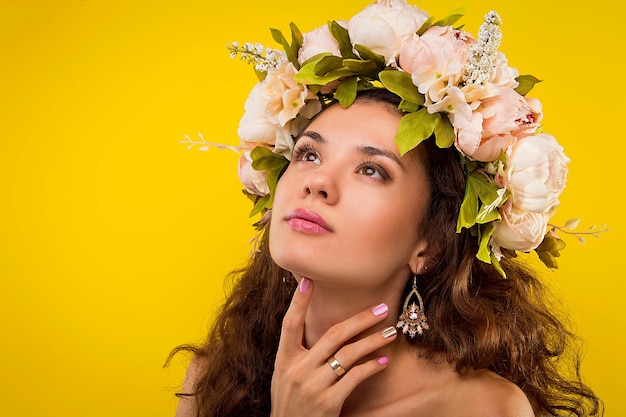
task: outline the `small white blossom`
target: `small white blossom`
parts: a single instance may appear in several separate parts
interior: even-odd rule
[[[231,52],[229,57],[234,58],[239,54],[240,54],[241,59],[254,66],[257,71],[262,72],[266,72],[271,68],[278,68],[287,59],[278,51],[273,50],[270,48],[266,48],[260,43],[253,44],[250,42],[246,42],[241,48],[238,42],[234,41],[228,48]]]
[[[490,81],[491,75],[495,68],[496,54],[501,41],[502,35],[499,27],[501,23],[501,19],[496,12],[490,11],[485,17],[485,22],[480,26],[477,42],[470,47],[471,52],[466,63],[463,80],[466,85],[473,84],[482,84]]]

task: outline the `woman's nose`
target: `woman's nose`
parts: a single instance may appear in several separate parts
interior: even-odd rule
[[[337,181],[330,171],[322,169],[319,169],[314,172],[309,173],[305,179],[303,187],[303,197],[321,198],[326,204],[335,204],[339,198],[339,193]]]

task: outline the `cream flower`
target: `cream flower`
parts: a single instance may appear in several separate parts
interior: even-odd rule
[[[542,241],[546,232],[549,217],[548,213],[527,212],[516,207],[509,202],[501,208],[502,221],[495,223],[495,230],[492,236],[492,245],[512,250],[529,251],[537,248]]]
[[[262,196],[267,195],[270,191],[267,182],[267,171],[258,171],[252,168],[252,160],[250,156],[250,152],[246,151],[240,156],[238,167],[238,175],[241,182],[244,186],[246,191],[249,193]]]
[[[323,26],[303,34],[303,42],[298,54],[298,61],[301,65],[308,59],[320,53],[330,53],[336,56],[341,56],[338,44],[336,40],[330,32],[328,25],[323,25]],[[346,21],[341,20],[336,22],[342,27],[347,28],[348,24]]]
[[[412,75],[413,82],[418,88],[419,92],[425,95],[427,100],[435,103],[443,99],[448,86],[454,86],[458,85],[462,75],[464,66],[470,51],[469,45],[472,41],[469,36],[451,27],[432,26],[421,37],[414,33],[404,45],[400,53],[399,63],[401,68]]]
[[[464,94],[460,88],[452,86],[447,89],[447,93],[443,99],[435,103],[426,103],[428,112],[432,114],[440,112],[448,113],[453,126],[458,127],[466,127],[470,124],[473,115],[471,105],[466,102]]]
[[[563,153],[563,149],[557,142],[554,137],[548,134],[539,134],[534,136],[528,136],[518,141],[508,152],[508,165],[511,173],[509,178],[508,187],[512,194],[512,201],[515,207],[526,211],[540,213],[550,213],[559,203],[558,197],[565,187],[569,158]]]
[[[305,104],[305,100],[315,98],[315,95],[303,86],[295,81],[294,77],[297,71],[292,62],[286,62],[277,69],[268,72],[267,76],[262,83],[263,94],[267,99],[266,113],[270,121],[284,126],[297,115],[300,110]]]
[[[245,112],[239,124],[238,134],[242,141],[242,146],[247,149],[260,144],[276,148],[277,153],[284,153],[289,154],[293,144],[292,134],[294,134],[292,125],[296,119],[302,115],[298,114],[304,109],[307,115],[313,112],[310,106],[306,105],[312,101],[319,103],[319,98],[293,79],[297,71],[291,62],[285,62],[278,68],[270,68],[265,79],[253,88],[244,106]],[[321,105],[312,105],[319,112]]]
[[[257,143],[273,145],[275,141],[276,126],[268,118],[266,114],[267,97],[265,97],[263,92],[262,83],[258,83],[251,91],[244,105],[245,112],[239,123],[238,134],[242,142],[242,146],[247,149],[251,149]]]
[[[351,18],[348,24],[349,35],[352,43],[366,46],[378,54],[383,55],[388,65],[395,65],[395,60],[404,42],[414,34],[426,21],[430,17],[427,13],[403,0],[378,0]]]
[[[508,61],[505,56],[503,52],[497,50],[495,58],[495,68],[493,72],[493,77],[491,81],[495,84],[500,87],[506,87],[515,89],[519,84],[516,78],[520,75],[517,69],[508,66]]]

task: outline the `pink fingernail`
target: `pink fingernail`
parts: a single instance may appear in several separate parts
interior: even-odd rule
[[[307,278],[303,277],[301,280],[299,289],[301,293],[302,292],[306,292],[309,287],[310,282]]]
[[[384,365],[388,364],[388,358],[386,357],[380,357],[377,361],[379,364]]]
[[[372,311],[375,316],[379,316],[385,314],[387,311],[388,313],[388,308],[386,304],[384,303],[382,303],[373,308],[373,310]]]

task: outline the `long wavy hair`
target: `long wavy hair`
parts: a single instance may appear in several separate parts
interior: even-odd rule
[[[421,232],[430,244],[431,259],[427,274],[420,276],[419,284],[431,328],[420,337],[407,340],[416,345],[415,354],[427,359],[453,363],[458,372],[486,368],[516,384],[523,390],[537,416],[558,415],[603,415],[602,403],[581,379],[579,372],[580,354],[578,340],[554,311],[554,305],[545,286],[531,270],[516,260],[503,259],[502,266],[507,276],[506,280],[491,266],[476,259],[477,241],[466,229],[457,234],[456,224],[465,189],[465,173],[454,148],[441,149],[430,139],[421,143],[414,152],[424,166],[431,191],[430,204],[426,220],[421,222]],[[200,345],[182,345],[173,350],[170,356],[181,351],[192,351],[200,367],[193,391],[177,394],[190,397],[196,402],[197,417],[270,416],[270,386],[283,318],[297,284],[290,273],[276,265],[269,254],[268,233],[263,233],[258,251],[244,268],[231,272],[233,287],[219,313],[205,342]],[[397,112],[398,97],[385,90],[368,90],[356,98],[393,106]],[[412,283],[407,283],[406,296]]]

